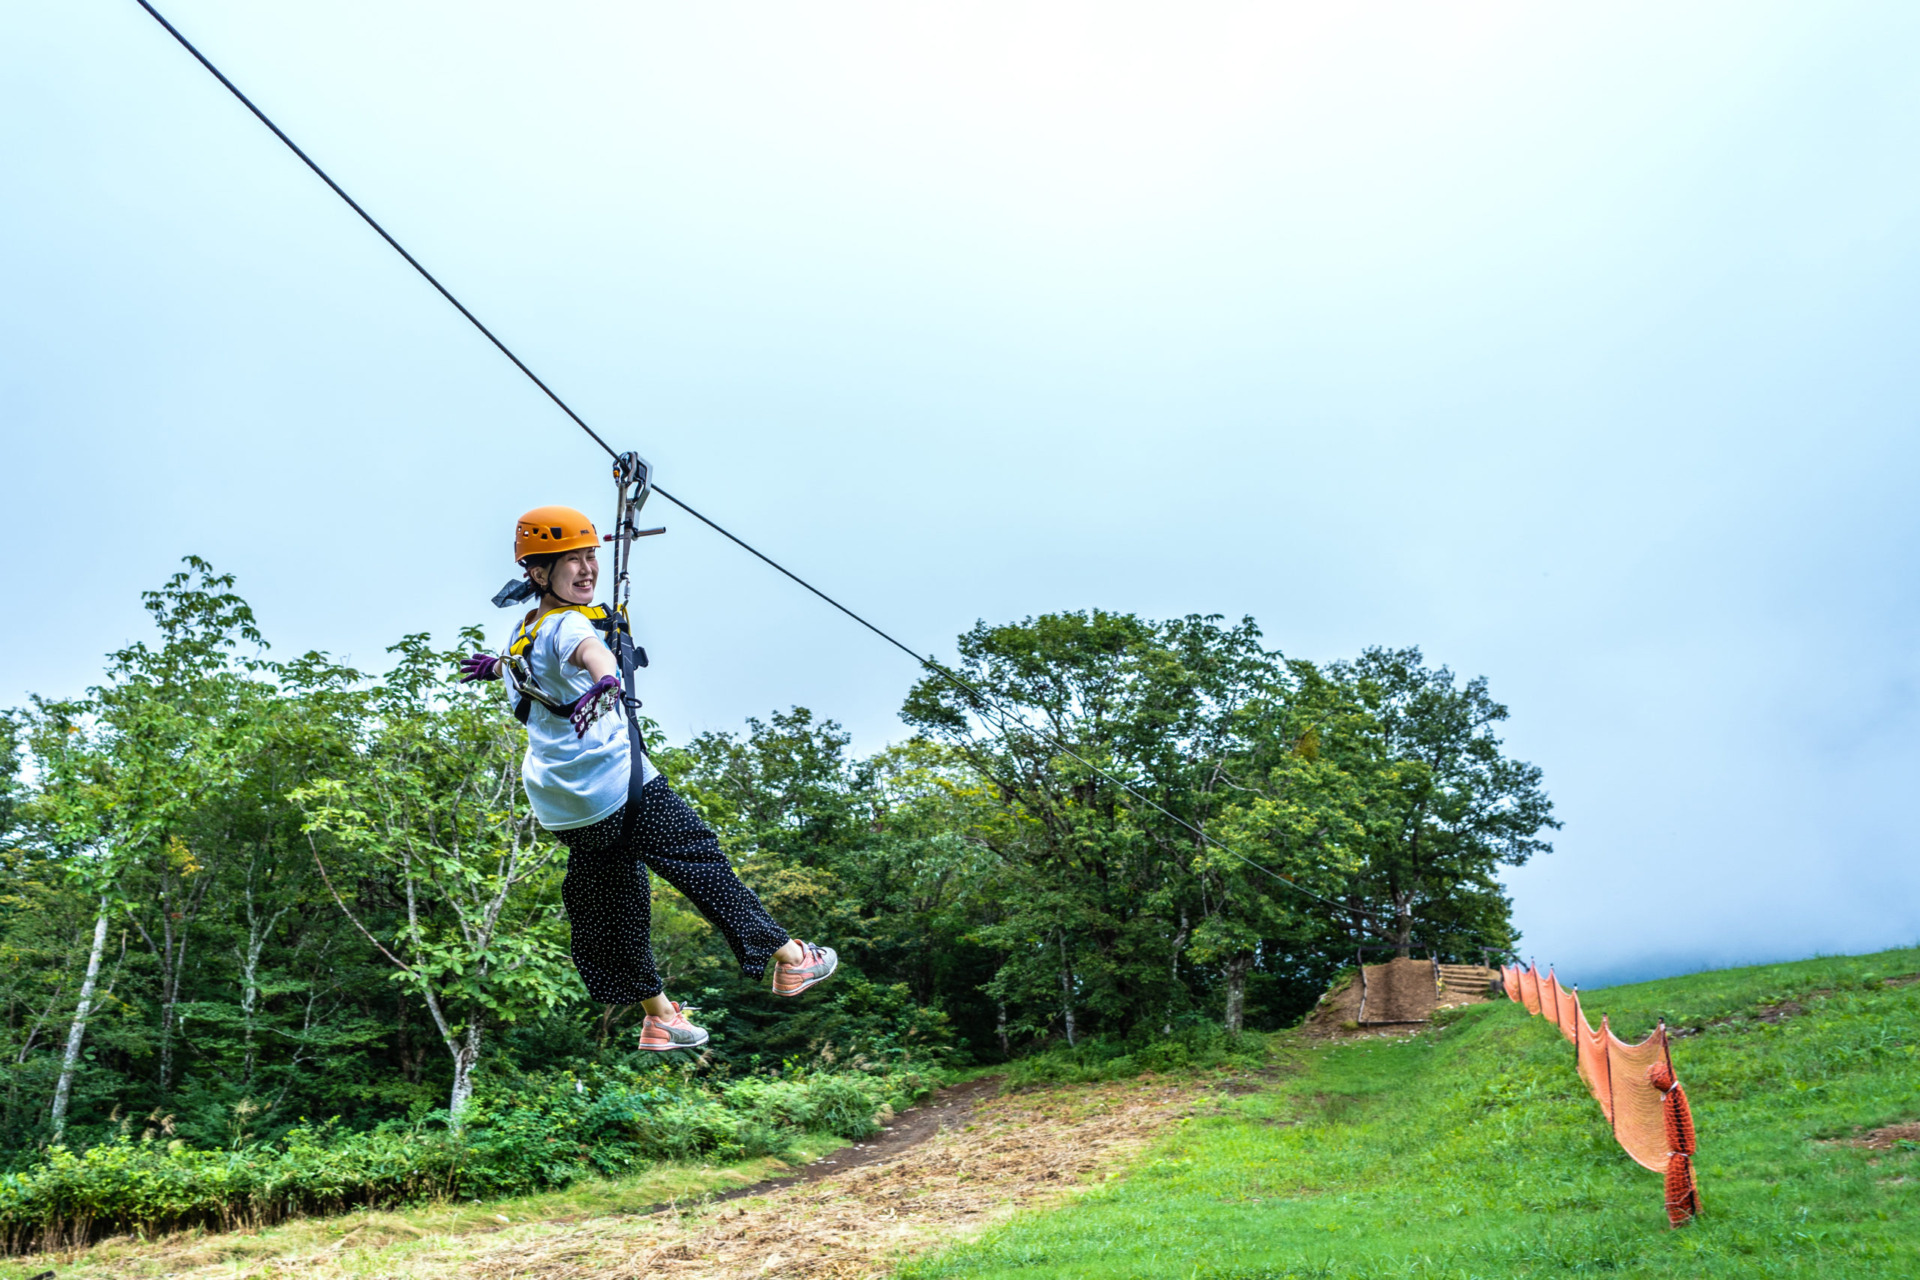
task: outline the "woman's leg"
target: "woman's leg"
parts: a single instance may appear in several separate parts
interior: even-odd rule
[[[644,786],[636,819],[632,853],[686,897],[724,935],[747,977],[761,978],[770,957],[789,941],[789,934],[773,921],[754,893],[740,881],[722,853],[716,837],[687,803],[669,788],[664,777],[656,776]]]
[[[598,1002],[619,1005],[637,1004],[662,993],[663,984],[657,972],[650,944],[650,889],[646,873],[630,850],[620,849],[621,813],[586,827],[556,832],[555,836],[569,851],[568,867],[561,890],[570,921],[573,959],[589,994]]]

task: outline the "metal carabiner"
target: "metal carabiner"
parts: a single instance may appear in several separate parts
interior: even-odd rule
[[[613,560],[610,606],[622,620],[627,619],[631,588],[631,561],[634,542],[637,538],[662,533],[664,529],[639,530],[635,520],[651,492],[652,467],[635,452],[629,451],[615,456],[613,471],[617,489],[617,505],[613,531],[604,540],[612,544]],[[626,654],[620,654],[620,663],[625,680],[627,697],[633,697],[632,678],[633,663]],[[632,645],[630,634],[625,643]]]
[[[635,452],[629,451],[616,456],[613,466],[613,475],[619,488],[620,498],[624,514],[635,516],[644,505],[651,491],[652,466]]]

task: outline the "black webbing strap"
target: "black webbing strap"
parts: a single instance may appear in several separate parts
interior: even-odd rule
[[[523,726],[528,723],[532,704],[536,702],[545,707],[553,714],[564,719],[569,718],[573,707],[556,704],[522,687],[519,691],[519,696],[512,713]]]
[[[645,663],[644,652],[638,649],[627,629],[616,621],[609,634],[623,682],[624,692],[622,707],[626,720],[630,750],[630,771],[627,803],[622,812],[620,846],[622,851],[630,849],[643,789],[643,762],[646,752],[638,727],[638,709],[641,704],[634,691],[634,677],[637,667]],[[609,610],[610,617],[618,618]]]

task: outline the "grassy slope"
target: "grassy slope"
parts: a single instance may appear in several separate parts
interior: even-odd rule
[[[1505,1002],[1472,1008],[1450,1027],[1409,1042],[1312,1047],[1283,1035],[1280,1048],[1295,1069],[1271,1091],[1222,1101],[1216,1113],[1191,1119],[1125,1180],[1109,1182],[1059,1211],[1025,1216],[984,1238],[909,1267],[909,1277],[1233,1277],[1493,1277],[1570,1275],[1920,1277],[1920,1151],[1866,1151],[1821,1140],[1920,1116],[1920,984],[1882,985],[1879,979],[1920,972],[1920,949],[1712,973],[1596,992],[1587,1002],[1592,1019],[1609,1013],[1622,1036],[1641,1035],[1658,1015],[1702,1033],[1676,1042],[1673,1057],[1696,1111],[1704,1218],[1684,1231],[1666,1228],[1660,1179],[1625,1158],[1574,1071],[1571,1048],[1547,1025]],[[1772,1024],[1757,1016],[1769,1005],[1791,998],[1807,1010]]]

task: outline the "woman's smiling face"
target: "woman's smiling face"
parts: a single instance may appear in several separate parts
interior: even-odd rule
[[[569,603],[586,604],[592,601],[598,575],[597,548],[587,547],[563,552],[549,570],[546,588],[547,592]]]

